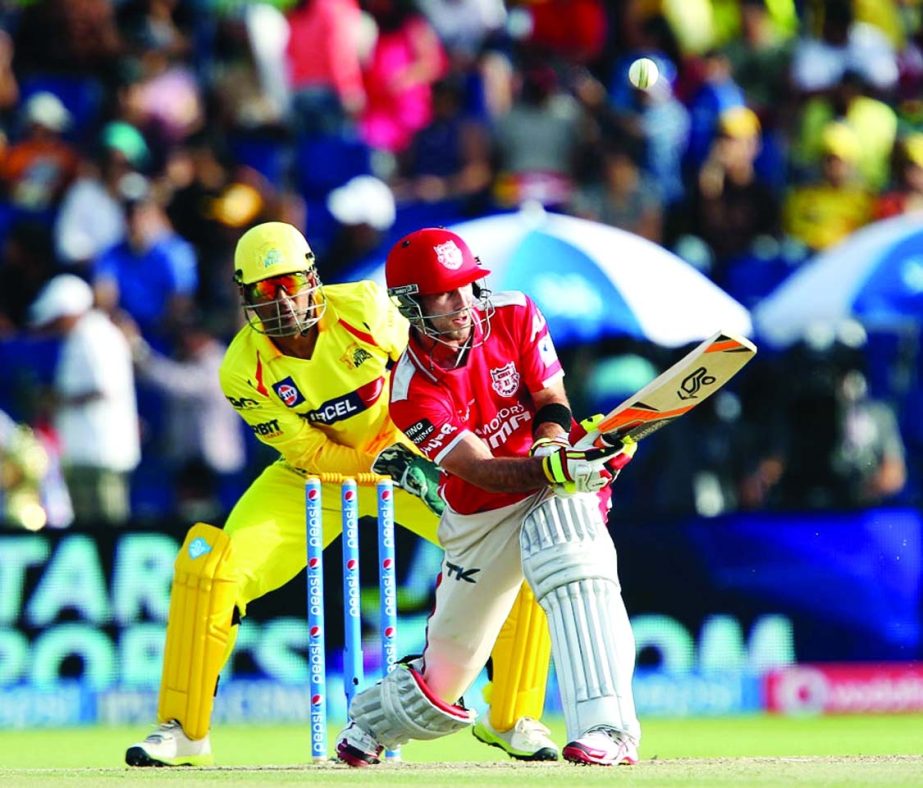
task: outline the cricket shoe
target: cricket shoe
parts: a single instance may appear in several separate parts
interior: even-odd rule
[[[486,715],[477,721],[472,729],[473,735],[483,743],[502,749],[512,758],[525,761],[553,761],[558,759],[559,753],[557,746],[550,737],[550,730],[539,721],[529,717],[521,717],[509,731],[501,732],[494,729]]]
[[[211,766],[214,762],[208,734],[202,739],[194,740],[187,737],[179,722],[172,720],[158,726],[146,739],[129,747],[125,756],[125,761],[129,766],[144,767],[179,766]]]
[[[338,735],[336,747],[338,758],[351,767],[361,767],[378,764],[384,748],[371,735],[366,732],[354,722],[350,722]]]
[[[634,739],[612,728],[600,726],[591,729],[575,740],[567,744],[562,751],[564,759],[576,764],[609,766],[622,765],[636,765],[639,759],[638,744]]]

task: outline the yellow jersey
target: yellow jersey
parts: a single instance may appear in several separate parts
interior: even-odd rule
[[[323,287],[327,308],[318,324],[319,332],[312,358],[307,360],[282,354],[270,338],[245,325],[232,340],[220,367],[220,381],[225,396],[260,441],[278,450],[288,464],[302,473],[328,472],[350,474],[368,472],[378,451],[397,442],[410,445],[403,433],[392,424],[388,410],[390,368],[403,352],[408,338],[408,325],[381,287],[369,280]]]

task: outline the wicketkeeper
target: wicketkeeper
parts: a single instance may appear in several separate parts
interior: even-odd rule
[[[377,284],[367,281],[323,287],[316,273],[314,255],[302,234],[290,224],[271,222],[256,226],[242,236],[235,251],[235,276],[248,322],[230,344],[221,369],[221,384],[229,402],[262,442],[277,449],[281,456],[256,479],[230,513],[223,529],[199,522],[190,529],[176,561],[167,628],[156,730],[126,751],[126,762],[132,766],[212,764],[209,734],[212,709],[220,671],[231,654],[238,626],[250,602],[284,585],[306,567],[304,481],[309,474],[374,472],[391,475],[396,483],[395,512],[398,523],[436,544],[438,519],[444,504],[437,491],[438,470],[392,422],[388,413],[388,371],[407,346],[408,324]],[[550,642],[546,618],[525,585],[507,607],[507,624],[495,642],[490,716],[479,730],[479,737],[520,759],[555,760],[559,752],[540,721],[550,656]],[[338,490],[324,489],[324,546],[332,542],[342,529]],[[376,516],[375,490],[359,487],[359,516]]]
[[[563,385],[563,371],[541,312],[525,294],[513,291],[491,295],[479,281],[487,274],[458,234],[431,227],[410,234],[396,244],[385,261],[388,290],[411,325],[409,345],[391,374],[391,418],[427,457],[443,469],[442,490],[447,504],[437,532],[446,554],[422,656],[408,659],[374,686],[356,695],[350,706],[350,723],[338,736],[338,756],[353,767],[377,763],[383,749],[396,747],[411,739],[433,739],[475,724],[475,715],[459,701],[482,668],[525,578],[547,615],[569,742],[563,749],[564,759],[581,764],[609,765],[637,763],[640,732],[631,686],[636,646],[621,596],[615,548],[607,530],[598,495],[632,456],[635,444],[576,450],[571,444],[573,421]]]

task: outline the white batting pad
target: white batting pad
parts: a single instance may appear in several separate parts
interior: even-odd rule
[[[423,740],[436,739],[474,724],[477,713],[457,705],[445,703],[429,691],[421,674],[413,667],[399,664],[383,679],[373,686],[356,695],[350,705],[349,712],[350,719],[375,738],[377,742],[387,749],[394,749],[412,739]]]
[[[634,706],[631,683],[635,657],[635,644],[618,581],[616,551],[603,522],[595,495],[576,495],[565,498],[551,495],[526,516],[520,536],[524,574],[547,616],[551,633],[553,657],[563,705],[569,740],[574,740],[594,726],[606,725],[640,739],[640,729]]]

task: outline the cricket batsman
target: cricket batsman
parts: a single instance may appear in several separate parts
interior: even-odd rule
[[[547,615],[568,736],[562,757],[577,764],[606,766],[637,763],[640,732],[631,687],[636,649],[618,578],[616,552],[599,505],[616,473],[630,460],[636,446],[632,441],[609,444],[603,438],[586,450],[571,445],[578,435],[563,385],[563,372],[544,318],[532,300],[519,291],[491,294],[481,282],[487,272],[460,236],[443,228],[427,228],[407,235],[393,247],[386,260],[387,290],[411,325],[409,344],[391,374],[390,412],[395,422],[441,470],[445,507],[437,533],[446,553],[422,656],[407,659],[375,685],[355,695],[349,707],[350,722],[337,738],[338,757],[353,767],[378,763],[381,752],[414,739],[433,739],[474,725],[477,717],[459,701],[480,672],[525,579]]]
[[[368,281],[324,287],[318,278],[314,255],[302,233],[288,223],[270,222],[253,227],[242,236],[235,250],[234,272],[247,322],[230,344],[219,373],[226,398],[258,438],[281,454],[248,488],[229,515],[223,529],[199,522],[189,530],[176,561],[167,626],[156,730],[125,752],[129,766],[206,765],[214,762],[208,733],[219,674],[231,654],[240,622],[250,602],[290,582],[306,565],[304,483],[308,475],[326,473],[353,474],[373,472],[390,475],[396,483],[395,514],[398,523],[436,544],[438,522],[444,503],[437,490],[438,470],[391,421],[388,409],[388,371],[402,354],[408,340],[408,324],[380,287]],[[489,716],[474,732],[481,740],[524,760],[555,760],[559,751],[540,721],[551,649],[546,618],[527,586],[508,606],[507,624],[495,639]],[[331,485],[323,493],[324,547],[330,544],[341,531],[339,486]],[[359,516],[376,516],[375,491],[360,485]]]

